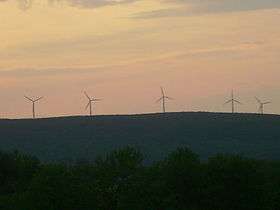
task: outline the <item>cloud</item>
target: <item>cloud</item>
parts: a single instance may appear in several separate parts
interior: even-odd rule
[[[84,8],[95,8],[105,6],[121,4],[132,3],[139,0],[48,0],[49,3],[53,5],[54,3],[59,2],[66,2],[70,4],[72,6]],[[17,0],[18,4],[20,9],[25,10],[26,10],[32,7],[33,1],[34,0]],[[6,2],[10,0],[8,0],[0,0],[0,2]]]
[[[264,42],[260,41],[256,41],[252,42],[248,42],[238,43],[232,45],[220,46],[213,46],[211,47],[191,49],[186,51],[172,54],[159,58],[158,61],[167,60],[167,59],[172,60],[177,59],[181,60],[185,60],[187,58],[197,58],[201,59],[208,58],[221,59],[222,57],[224,58],[228,58],[232,59],[235,58],[239,59],[243,58],[248,59],[248,55],[249,56],[253,55],[251,54],[259,51],[258,50],[265,48],[268,44]]]
[[[78,74],[83,73],[91,71],[91,69],[79,69],[79,71],[76,70],[78,69],[69,69],[63,68],[61,69],[55,68],[51,69],[16,69],[2,70],[0,71],[0,75],[3,79],[5,77],[26,78],[48,76],[55,76],[67,74],[67,75],[71,74],[80,73]]]
[[[190,51],[186,53],[183,53],[182,56],[194,55],[197,56],[208,56],[215,55],[213,56],[222,55],[228,55],[234,53],[247,52],[253,50],[255,50],[264,45],[264,44],[265,43],[256,41],[257,42],[245,42],[238,44],[230,46],[223,46],[210,48],[200,49],[195,49]]]
[[[71,4],[69,5],[75,6],[87,8],[93,8],[105,6],[121,4],[131,3],[136,1],[138,0],[65,0]]]
[[[33,1],[34,0],[17,0],[18,4],[20,9],[25,10],[26,10],[32,7]]]
[[[169,17],[188,16],[210,14],[246,11],[265,9],[271,9],[280,8],[280,0],[171,0],[163,0],[163,2],[168,3],[174,5],[175,2],[176,7],[145,12],[135,14],[132,18],[152,18]]]

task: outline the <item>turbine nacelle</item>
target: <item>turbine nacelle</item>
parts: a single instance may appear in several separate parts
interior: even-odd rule
[[[29,101],[32,102],[32,116],[34,120],[36,118],[35,111],[35,103],[41,100],[42,99],[44,98],[42,97],[38,97],[35,99],[27,96],[23,96]]]
[[[256,100],[259,105],[259,107],[258,112],[262,114],[264,114],[264,105],[270,104],[271,102],[270,101],[264,102],[262,102],[259,98],[255,97]]]
[[[242,103],[234,98],[234,93],[232,89],[231,95],[231,99],[225,102],[224,105],[231,103],[232,107],[232,113],[236,112],[235,111],[235,105],[236,103],[242,105]]]
[[[157,102],[155,103],[162,102],[162,106],[163,112],[164,114],[166,111],[166,103],[165,105],[167,99],[168,100],[174,100],[174,99],[170,97],[165,95],[164,89],[161,87],[161,91],[162,97],[161,97],[156,101]]]
[[[85,108],[86,111],[89,107],[90,109],[90,116],[92,116],[92,103],[94,102],[101,101],[101,99],[93,98],[89,97],[89,94],[88,96],[87,92],[84,91],[84,93],[88,100],[88,102]]]

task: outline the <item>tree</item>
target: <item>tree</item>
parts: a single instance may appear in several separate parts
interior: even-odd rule
[[[118,209],[120,197],[127,188],[128,179],[129,179],[142,168],[142,164],[143,158],[142,154],[137,150],[130,147],[126,147],[126,148],[114,151],[108,155],[104,158],[101,157],[96,160],[95,165],[97,183],[96,186],[98,191],[99,199],[98,201],[100,209],[113,210]]]
[[[264,209],[264,202],[263,185],[265,181],[264,178],[260,172],[259,167],[257,161],[252,160],[235,155],[217,155],[216,157],[210,158],[207,167],[207,173],[205,179],[205,186],[206,194],[205,198],[206,202],[205,205],[210,209],[222,209],[233,210]]]

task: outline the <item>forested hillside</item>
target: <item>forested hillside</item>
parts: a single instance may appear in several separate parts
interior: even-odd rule
[[[218,153],[236,153],[259,159],[280,159],[280,116],[274,115],[240,114],[210,113],[168,113],[164,114],[154,114],[119,116],[71,117],[54,118],[31,120],[27,119],[15,120],[0,120],[0,151],[12,151],[17,150],[26,154],[34,155],[43,161],[63,161],[80,160],[84,159],[93,160],[96,156],[105,154],[113,150],[127,146],[132,146],[138,148],[144,155],[145,162],[149,162],[159,160],[178,147],[187,146],[200,156],[203,159]]]

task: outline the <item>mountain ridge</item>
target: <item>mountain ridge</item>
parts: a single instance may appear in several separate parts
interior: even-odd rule
[[[169,113],[154,113],[130,115],[101,115],[89,117],[90,116],[72,116],[48,118],[30,119],[0,119],[0,150],[7,151],[17,150],[29,154],[34,155],[44,161],[66,161],[83,159],[94,160],[96,156],[103,155],[113,150],[127,146],[135,147],[144,153],[146,162],[156,161],[162,159],[169,153],[179,147],[189,147],[203,159],[207,158],[218,153],[227,153],[240,154],[259,159],[280,159],[278,152],[280,148],[280,115],[268,114],[270,115],[263,115],[251,113],[238,113],[234,114],[228,113],[198,112],[173,112]]]

